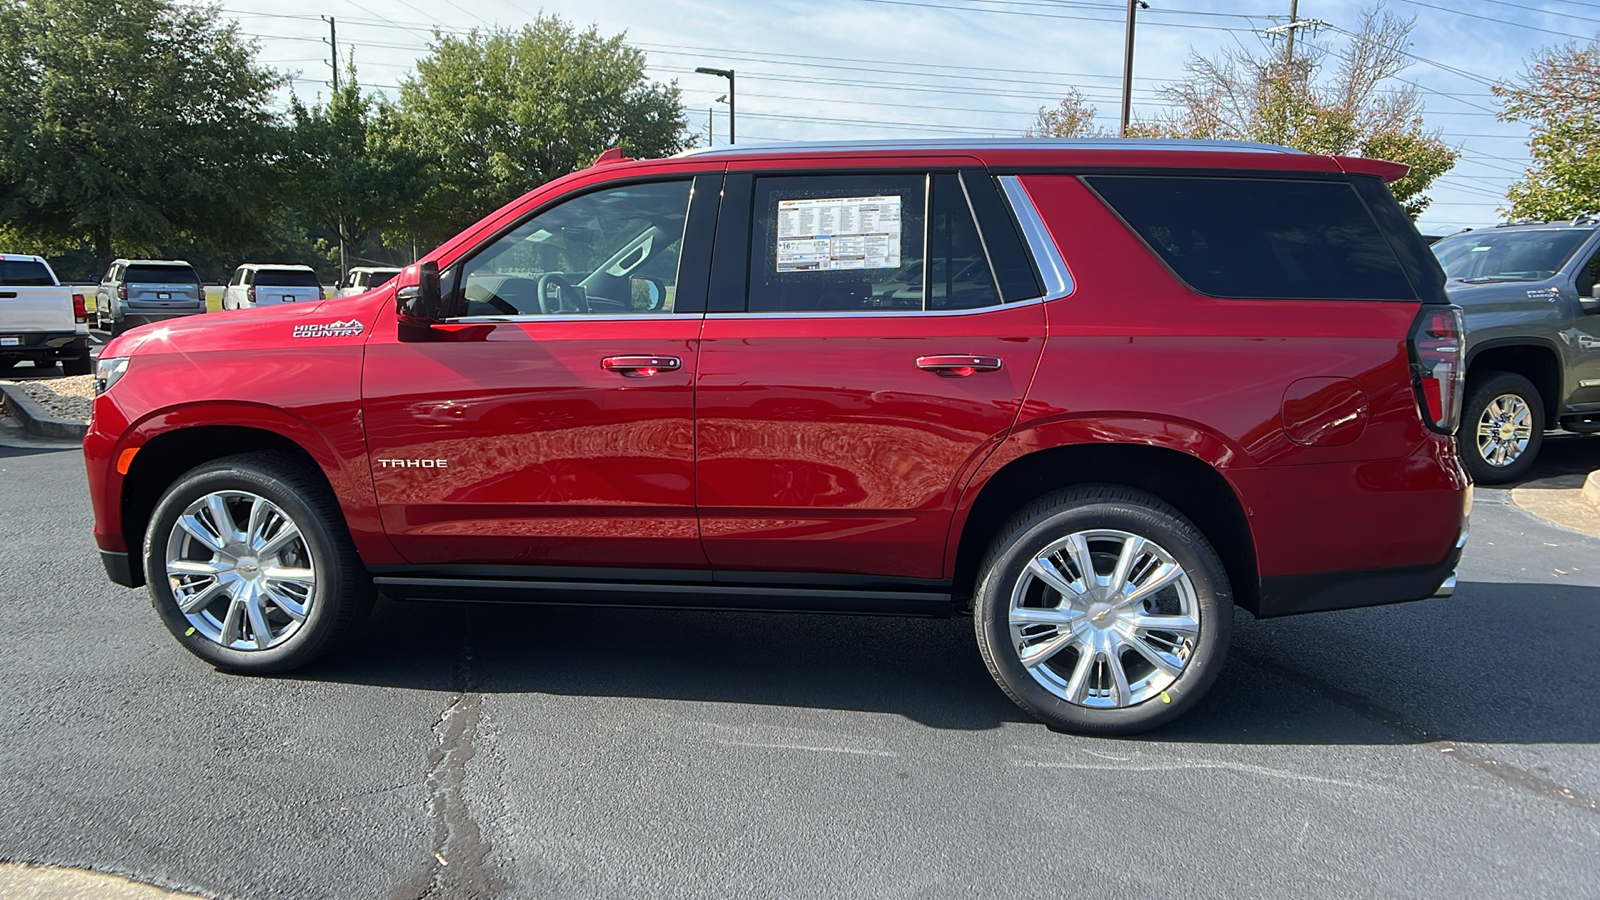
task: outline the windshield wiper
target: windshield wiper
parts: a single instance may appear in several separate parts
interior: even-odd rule
[[[1532,279],[1524,278],[1517,278],[1498,276],[1481,276],[1479,277],[1458,279],[1464,283],[1473,284],[1477,284],[1501,282],[1511,282],[1528,281]]]

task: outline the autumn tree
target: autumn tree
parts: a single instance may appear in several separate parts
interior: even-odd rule
[[[1539,50],[1517,79],[1493,88],[1502,103],[1501,120],[1530,124],[1530,150],[1533,162],[1524,178],[1508,189],[1511,217],[1545,220],[1568,219],[1583,213],[1600,213],[1600,117],[1600,39],[1584,43],[1574,42]]]
[[[556,16],[542,15],[519,30],[474,31],[465,36],[436,35],[433,48],[401,86],[400,108],[404,129],[418,147],[440,161],[440,176],[420,208],[428,211],[410,222],[413,235],[427,241],[443,238],[542,183],[588,165],[604,150],[618,145],[630,156],[667,156],[683,148],[687,125],[677,84],[661,84],[647,79],[645,53],[624,43],[622,36],[603,37],[593,25],[581,32]]]
[[[1070,138],[1115,136],[1111,132],[1094,124],[1098,110],[1081,90],[1072,87],[1055,107],[1040,107],[1035,124],[1024,132],[1024,136],[1030,138],[1043,137]]]
[[[164,242],[191,240],[222,250],[260,240],[274,209],[272,166],[279,131],[266,103],[281,79],[255,61],[256,47],[219,19],[216,8],[153,0],[0,0],[0,187],[0,228],[23,246],[63,248],[89,243],[102,271],[117,254],[149,253]]]
[[[1348,34],[1341,48],[1319,49],[1302,41],[1295,45],[1296,55],[1269,45],[1259,52],[1232,50],[1215,57],[1192,56],[1185,66],[1186,77],[1160,90],[1172,109],[1152,119],[1139,120],[1129,129],[1132,136],[1236,140],[1278,144],[1314,153],[1385,158],[1410,165],[1410,173],[1389,187],[1414,219],[1431,201],[1423,194],[1433,181],[1451,169],[1460,154],[1424,125],[1424,105],[1417,88],[1393,80],[1411,64],[1403,50],[1416,23],[1376,8],[1363,13],[1359,30]]]

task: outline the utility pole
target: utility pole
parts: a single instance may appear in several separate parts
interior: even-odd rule
[[[1292,65],[1294,56],[1295,24],[1298,20],[1297,14],[1298,0],[1291,0],[1290,4],[1289,23],[1289,28],[1286,40],[1286,61]]]
[[[1149,9],[1149,4],[1143,0],[1129,0],[1127,10],[1125,52],[1122,92],[1120,137],[1127,137],[1131,114],[1131,82],[1132,78],[1136,13],[1137,9]]]
[[[336,93],[339,89],[339,65],[335,18],[330,16],[321,16],[330,26],[330,36],[327,40],[331,51],[332,88]]]
[[[1314,32],[1322,27],[1331,27],[1328,22],[1318,19],[1302,19],[1298,17],[1298,0],[1290,0],[1289,22],[1273,26],[1260,31],[1271,38],[1283,34],[1286,38],[1286,45],[1284,67],[1286,73],[1293,67],[1296,31],[1309,27]]]

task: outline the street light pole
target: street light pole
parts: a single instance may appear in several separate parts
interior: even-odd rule
[[[1126,138],[1131,116],[1131,86],[1133,63],[1136,14],[1137,9],[1149,9],[1149,4],[1144,0],[1129,0],[1127,9],[1125,51],[1121,105],[1121,123],[1119,136]]]
[[[735,71],[731,69],[723,69],[708,67],[697,67],[695,71],[700,74],[707,74],[725,78],[729,81],[728,101],[730,112],[729,137],[729,144],[736,143],[736,136],[735,77]]]

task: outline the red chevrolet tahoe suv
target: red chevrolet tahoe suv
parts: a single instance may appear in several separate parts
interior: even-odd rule
[[[139,328],[105,346],[85,452],[100,552],[113,582],[149,586],[158,615],[186,649],[226,670],[269,674],[307,663],[356,631],[380,591],[389,597],[925,615],[971,612],[979,650],[1000,686],[1030,714],[1070,731],[1125,734],[1172,720],[1212,684],[1227,653],[1234,605],[1263,618],[1448,595],[1465,539],[1471,489],[1451,445],[1462,394],[1460,312],[1445,301],[1442,271],[1386,187],[1404,166],[1243,143],[1044,141],[799,145],[695,152],[664,160],[628,161],[616,152],[499,210],[375,291],[352,298],[212,315]]]

